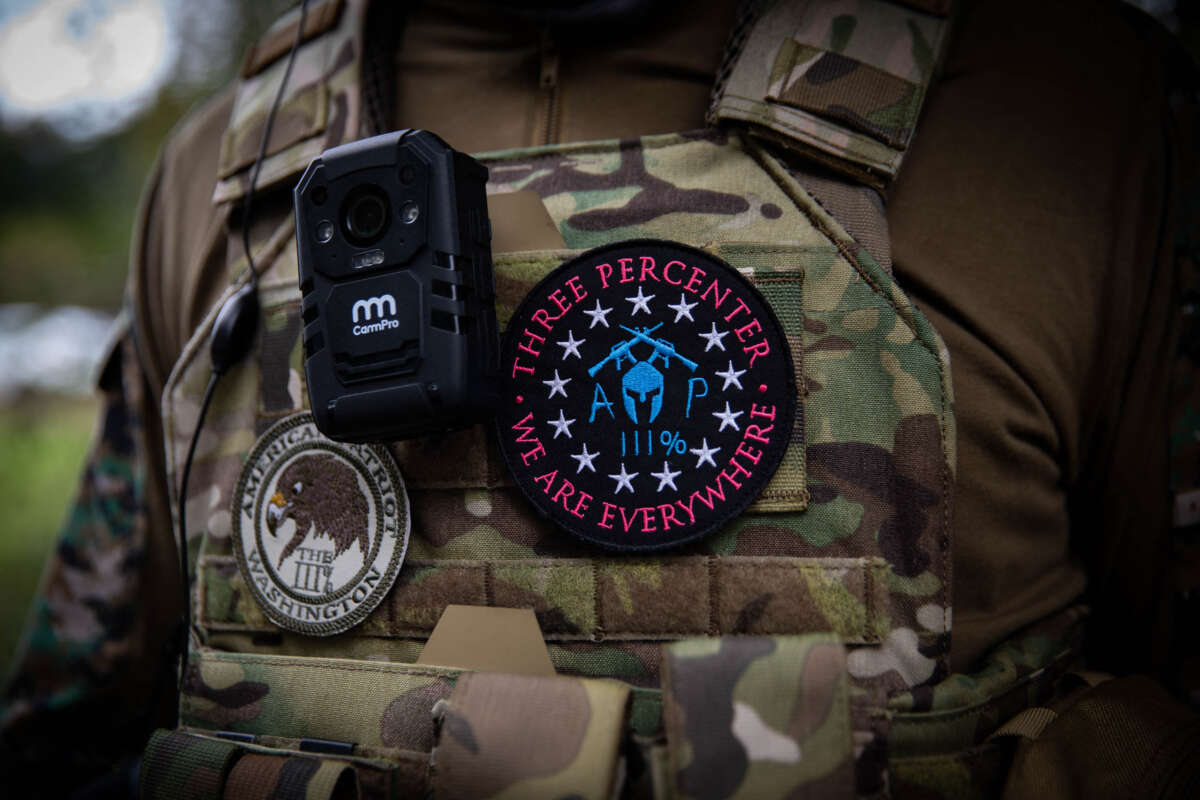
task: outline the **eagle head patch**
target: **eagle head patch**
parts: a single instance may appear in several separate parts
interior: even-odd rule
[[[359,623],[378,605],[394,583],[406,551],[410,529],[408,498],[391,454],[383,445],[338,443],[320,434],[310,412],[289,416],[274,425],[258,441],[244,464],[236,489],[232,511],[234,547],[242,576],[258,606],[276,624],[291,631],[323,636],[341,633]]]

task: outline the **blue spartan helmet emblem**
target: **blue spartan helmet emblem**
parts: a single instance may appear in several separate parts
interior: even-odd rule
[[[639,404],[644,404],[648,396],[652,395],[650,413],[646,422],[653,422],[661,411],[663,400],[664,378],[661,372],[646,362],[638,362],[624,374],[622,381],[622,394],[624,407],[628,416],[635,424],[639,423],[637,411]]]

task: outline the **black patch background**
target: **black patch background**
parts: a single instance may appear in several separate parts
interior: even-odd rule
[[[789,443],[795,409],[795,382],[787,340],[771,308],[749,281],[721,259],[690,246],[662,240],[631,240],[593,249],[563,264],[537,284],[514,313],[502,341],[502,391],[497,423],[501,451],[517,484],[541,514],[582,539],[613,548],[651,550],[679,545],[714,531],[756,499],[777,468]],[[693,372],[673,356],[665,366],[661,357],[652,365],[664,378],[663,404],[657,418],[647,424],[651,400],[637,406],[639,425],[630,420],[623,403],[622,380],[638,362],[648,363],[655,347],[639,340],[618,369],[612,360],[591,377],[587,370],[609,355],[613,347],[634,337],[620,326],[639,329],[664,323],[648,336],[669,341],[676,353],[697,363]],[[771,426],[768,445],[746,439],[745,445],[761,458],[756,465],[743,454],[735,457],[752,475],[737,474],[729,464],[750,425]],[[742,485],[739,489],[720,479],[725,495],[711,510],[698,499],[690,502],[695,521],[675,501],[687,504],[695,490],[705,497],[725,469]],[[598,382],[603,388],[615,420],[598,407],[594,421],[589,423]],[[751,370],[745,347],[764,339],[770,344],[770,354],[757,358]],[[586,443],[589,453],[598,453],[592,473],[572,458]],[[723,432],[713,412],[724,411],[726,400],[732,412],[743,412]],[[633,478],[633,491],[615,491],[622,461]],[[719,308],[713,308],[714,294],[702,297],[715,278],[722,292],[732,289]],[[596,309],[596,300],[609,309],[607,329],[583,312]],[[641,256],[654,258],[656,280],[641,281]],[[708,349],[701,333],[710,333],[714,322],[725,346]],[[663,438],[674,439],[677,432],[688,452],[667,454]],[[716,466],[700,464],[696,453],[706,438]],[[639,285],[649,300],[650,314],[633,312]],[[727,371],[730,360],[740,375],[741,389],[714,373]],[[762,332],[748,332],[743,343],[733,331],[758,318]],[[632,258],[633,281],[620,283],[621,258]],[[677,491],[649,474],[662,471],[667,460]],[[692,322],[667,305],[680,303],[681,294],[691,305]],[[678,259],[688,269],[673,268],[670,274],[681,286],[663,280],[663,266]],[[569,421],[571,437],[554,435],[559,412]],[[532,317],[543,308],[555,319],[550,332]],[[568,395],[549,397],[556,368]],[[664,530],[661,505],[671,504],[677,521]],[[581,358],[568,357],[560,341],[578,340]],[[611,528],[600,527],[605,501],[620,506],[607,521]],[[577,509],[581,491],[592,496],[579,518],[562,505]],[[751,416],[752,403],[761,408],[774,406],[774,419]],[[596,268],[600,263],[613,266],[606,290]],[[549,494],[535,478],[557,470]],[[518,436],[539,440],[546,453],[531,457],[535,443],[515,441]],[[586,296],[577,301],[567,280],[574,275]],[[695,267],[705,272],[691,291],[684,289]],[[555,291],[572,305],[563,313],[550,297]],[[552,502],[566,478],[575,492]],[[748,308],[726,322],[739,297]],[[516,429],[531,411],[531,434]],[[539,344],[523,334],[527,330],[546,339]],[[523,343],[539,350],[536,357],[518,346]],[[654,507],[648,524],[640,507]],[[706,397],[700,384],[688,384],[695,377],[707,383]],[[689,387],[695,394],[687,417]],[[533,369],[533,373],[514,369],[514,364]],[[634,430],[639,438],[635,455]]]

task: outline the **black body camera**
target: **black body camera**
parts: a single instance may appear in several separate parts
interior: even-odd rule
[[[499,345],[493,298],[494,290],[486,196],[487,168],[427,131],[407,129],[328,149],[308,166],[294,192],[306,376],[311,409],[321,432],[342,442],[403,439],[467,426],[488,416],[495,404]]]

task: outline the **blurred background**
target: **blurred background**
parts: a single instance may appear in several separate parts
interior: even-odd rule
[[[168,131],[188,110],[232,78],[246,49],[293,0],[0,0],[0,676],[5,675],[42,568],[73,495],[92,431],[97,406],[92,394],[92,377],[122,298],[131,232],[141,186]],[[1179,32],[1194,54],[1200,53],[1200,21],[1173,0],[1138,0],[1137,4]]]
[[[43,565],[73,495],[94,425],[97,405],[92,392],[92,375],[122,301],[131,233],[141,188],[165,136],[185,113],[232,78],[246,49],[292,1],[288,0],[0,0],[0,676],[5,675]]]

